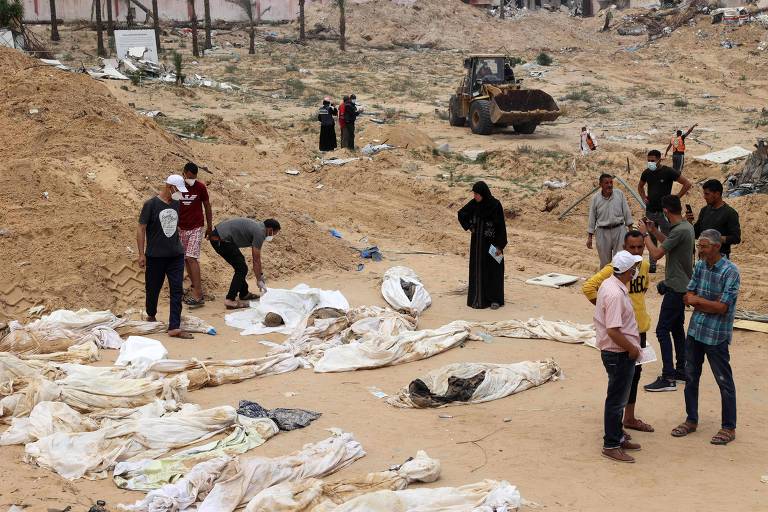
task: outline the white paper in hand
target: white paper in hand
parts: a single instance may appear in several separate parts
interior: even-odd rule
[[[503,258],[503,254],[496,256],[497,249],[494,245],[490,245],[489,249],[489,253],[499,264],[502,262]]]
[[[640,350],[640,355],[636,361],[636,365],[639,365],[657,361],[657,357],[655,352],[652,346],[648,345]]]

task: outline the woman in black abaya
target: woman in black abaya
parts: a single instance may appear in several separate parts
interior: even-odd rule
[[[479,181],[473,185],[474,198],[458,211],[458,219],[463,229],[471,231],[471,237],[469,267],[469,284],[467,304],[471,308],[481,309],[489,307],[496,309],[504,305],[504,259],[499,264],[489,253],[491,244],[497,249],[493,252],[498,256],[503,256],[503,251],[507,244],[507,238],[504,214],[501,204],[491,193],[489,188],[485,182]]]
[[[329,96],[323,100],[323,104],[318,113],[318,121],[321,123],[319,145],[319,149],[323,152],[336,150],[337,142],[335,130],[335,121],[334,117],[338,115],[337,109],[331,102]]]

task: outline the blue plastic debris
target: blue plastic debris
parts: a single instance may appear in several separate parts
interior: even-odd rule
[[[341,233],[340,233],[335,229],[331,229],[330,232],[330,234],[336,238],[337,238],[341,239],[342,237]]]
[[[376,246],[373,246],[360,250],[361,258],[371,259],[375,261],[382,261],[383,257],[378,247]]]

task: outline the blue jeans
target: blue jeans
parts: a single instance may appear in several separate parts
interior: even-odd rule
[[[660,346],[663,364],[662,377],[669,380],[675,380],[675,369],[683,374],[685,367],[685,331],[684,327],[685,313],[684,294],[667,289],[663,298],[656,330],[656,335]],[[672,340],[674,340],[674,355],[673,352],[673,345]]]
[[[635,361],[630,358],[628,352],[617,352],[601,351],[601,357],[608,376],[608,385],[604,411],[604,449],[620,448],[623,438],[623,419],[624,409],[628,401],[635,371]]]
[[[686,342],[686,372],[687,380],[684,392],[687,416],[687,421],[694,424],[698,424],[698,406],[699,384],[705,355],[708,360],[715,379],[720,389],[722,410],[721,415],[721,428],[726,429],[735,429],[737,416],[736,407],[736,392],[730,363],[729,344],[725,342],[715,345],[704,344],[689,336]]]

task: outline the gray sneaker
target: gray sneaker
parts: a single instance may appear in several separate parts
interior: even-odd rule
[[[644,386],[645,391],[652,392],[657,392],[676,391],[676,382],[673,380],[669,380],[660,376],[652,383]]]

